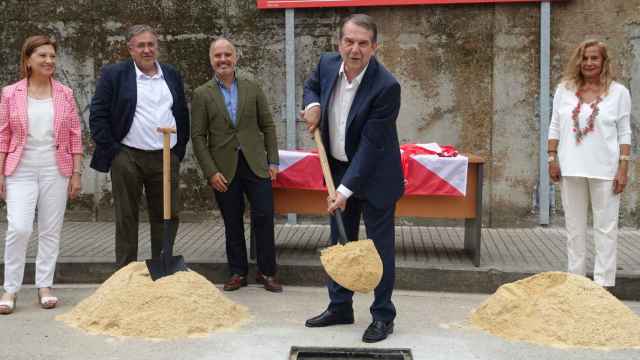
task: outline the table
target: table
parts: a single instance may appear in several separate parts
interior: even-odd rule
[[[483,169],[484,161],[480,156],[465,154],[468,158],[467,187],[465,196],[417,195],[407,195],[402,197],[397,204],[396,216],[406,216],[424,218],[465,219],[464,249],[476,267],[480,266],[481,238]],[[326,191],[293,189],[274,188],[274,209],[276,214],[286,214],[291,213],[311,215],[319,215],[326,214],[326,201],[327,195]],[[254,259],[254,241],[252,233],[251,255]]]

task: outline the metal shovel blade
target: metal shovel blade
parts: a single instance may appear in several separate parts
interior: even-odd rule
[[[337,244],[321,250],[320,260],[325,270],[332,280],[345,288],[356,292],[367,293],[375,289],[382,279],[383,271],[383,264],[375,245],[371,239],[352,241],[348,241],[345,230],[340,209],[337,209],[334,215],[336,222],[338,240]]]
[[[149,259],[145,261],[151,277],[153,281],[166,276],[172,275],[179,271],[188,271],[183,256],[173,256],[173,246],[175,235],[174,229],[176,228],[173,220],[164,220],[163,225],[163,245],[160,256]]]
[[[382,279],[383,271],[383,265],[372,240],[367,239],[349,242],[345,245],[337,244],[322,250],[320,258],[322,264],[326,272],[331,278],[334,281],[343,287],[352,291],[363,293],[367,293],[375,289]]]
[[[149,259],[145,261],[151,277],[153,281],[155,281],[163,277],[167,276],[172,275],[179,271],[188,271],[183,256],[172,256],[168,258],[161,256],[157,258]]]

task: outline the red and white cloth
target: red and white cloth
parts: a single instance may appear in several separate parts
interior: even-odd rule
[[[401,146],[402,158],[402,165],[405,178],[405,195],[431,195],[454,196],[466,196],[468,158],[459,154],[455,148],[449,145],[442,147],[435,143],[428,144],[406,144]],[[282,188],[316,190],[326,191],[323,178],[318,154],[314,152],[302,151],[279,150],[280,165],[277,178],[273,183],[273,188]]]
[[[326,191],[319,157],[317,153],[313,152],[283,150],[279,150],[279,171],[276,180],[272,182],[274,188],[280,188],[303,189],[310,190],[322,190]]]

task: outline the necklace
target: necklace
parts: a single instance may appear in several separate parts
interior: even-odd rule
[[[578,103],[572,112],[573,127],[573,131],[576,135],[576,143],[579,144],[581,143],[583,138],[589,133],[594,131],[594,123],[599,111],[598,105],[602,101],[602,97],[598,96],[590,105],[592,111],[588,118],[586,127],[581,129],[579,123],[579,116],[582,106],[584,102],[580,91],[575,93],[579,100]]]
[[[48,82],[46,86],[39,86],[29,81],[27,91],[29,96],[30,96],[36,99],[46,99],[51,97],[51,86]]]

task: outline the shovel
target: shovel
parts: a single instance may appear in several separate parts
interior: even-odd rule
[[[383,267],[381,259],[372,240],[368,239],[348,242],[340,208],[334,212],[338,233],[338,243],[321,251],[320,259],[323,266],[328,275],[337,283],[343,287],[356,292],[367,293],[374,289],[379,283],[382,277]],[[325,150],[318,128],[314,132],[314,139],[317,146],[323,174],[330,196],[334,197],[336,192]]]
[[[148,268],[152,280],[155,281],[163,277],[171,275],[178,271],[188,271],[182,256],[173,256],[173,241],[170,229],[172,223],[171,216],[171,179],[170,150],[170,133],[176,133],[176,129],[172,128],[158,128],[157,131],[163,133],[163,223],[163,243],[161,253],[159,257],[146,260],[146,264]]]

